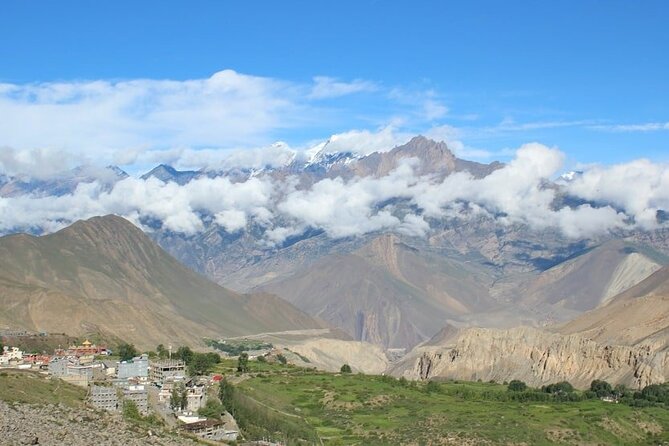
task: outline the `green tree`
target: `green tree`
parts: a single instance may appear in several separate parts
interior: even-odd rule
[[[213,419],[220,419],[220,416],[224,409],[222,404],[217,401],[213,399],[208,399],[204,407],[203,407],[198,410],[198,415],[206,418]]]
[[[156,353],[158,354],[159,358],[164,359],[168,357],[169,355],[168,351],[164,346],[163,344],[159,344],[156,348]]]
[[[119,356],[121,361],[125,361],[130,360],[137,356],[138,352],[134,345],[126,343],[121,343],[118,347]]]
[[[542,390],[547,393],[550,393],[556,395],[563,395],[571,393],[575,390],[569,382],[565,381],[561,381],[561,382],[550,384],[547,386],[542,387]]]
[[[209,353],[205,353],[205,355],[209,363],[213,365],[215,364],[219,364],[221,362],[221,358],[220,354],[213,352],[207,352]]]
[[[607,382],[603,380],[598,380],[596,379],[591,382],[590,390],[595,393],[599,398],[604,397],[612,395],[613,389],[611,385]]]
[[[190,364],[190,363],[193,358],[194,354],[192,350],[189,347],[185,346],[180,346],[177,351],[176,350],[175,356],[177,359],[181,359],[186,365]]]
[[[248,371],[248,355],[245,351],[239,355],[238,362],[237,371],[243,373],[249,372]]]
[[[175,411],[179,410],[183,410],[187,405],[187,391],[183,383],[179,383],[174,386],[171,393],[170,398],[170,407]]]
[[[352,369],[351,369],[350,365],[346,364],[343,364],[340,369],[340,372],[343,373],[352,373]]]
[[[508,391],[517,392],[521,392],[526,390],[527,386],[525,382],[518,380],[513,380],[509,382],[507,389]]]
[[[225,410],[230,413],[233,413],[234,399],[234,386],[226,379],[220,380],[219,389],[219,398]]]
[[[188,365],[188,374],[191,376],[199,376],[207,374],[215,363],[214,364],[214,359],[206,354],[194,353],[190,362]]]
[[[622,398],[628,395],[629,391],[625,385],[623,384],[617,384],[614,389],[614,393],[618,398]]]
[[[278,354],[277,356],[277,360],[282,364],[284,365],[287,364],[287,358],[282,354]]]

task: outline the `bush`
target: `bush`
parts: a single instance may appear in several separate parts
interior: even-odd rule
[[[608,382],[601,380],[593,380],[591,383],[590,390],[595,393],[599,398],[604,397],[612,395],[613,391],[612,386]]]
[[[352,373],[352,369],[351,369],[350,365],[346,364],[343,364],[340,369],[340,372],[343,373]]]
[[[507,389],[508,391],[517,392],[522,392],[526,390],[527,386],[525,382],[518,380],[513,380],[509,382]]]
[[[287,358],[282,354],[278,354],[277,356],[277,360],[282,364],[284,365],[287,364]]]
[[[429,393],[438,392],[441,390],[441,387],[437,382],[433,381],[428,381],[427,385],[425,387],[425,392]]]
[[[123,416],[126,420],[137,421],[142,419],[141,415],[134,401],[127,400],[123,402]]]
[[[206,418],[213,419],[220,419],[220,416],[224,409],[223,405],[217,401],[213,399],[208,399],[204,407],[200,408],[198,411],[198,415]]]
[[[138,352],[134,345],[126,343],[121,343],[118,347],[119,356],[121,361],[125,361],[130,360],[137,356]]]
[[[556,395],[560,395],[567,394],[574,392],[574,388],[568,381],[562,381],[557,383],[547,385],[542,387],[542,391]]]

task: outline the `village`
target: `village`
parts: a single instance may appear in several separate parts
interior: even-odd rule
[[[85,339],[81,344],[55,349],[52,354],[40,353],[28,353],[16,347],[4,345],[0,357],[0,368],[36,371],[53,379],[59,379],[87,389],[87,402],[93,408],[110,412],[122,412],[130,401],[141,415],[152,413],[160,417],[167,427],[208,441],[225,442],[236,441],[239,437],[239,429],[233,417],[226,413],[218,419],[201,416],[197,413],[205,407],[209,399],[216,398],[218,384],[224,377],[219,374],[207,374],[200,376],[189,376],[186,364],[182,359],[172,358],[171,350],[166,357],[141,354],[126,360],[120,360],[114,356],[112,350],[102,345],[97,345]],[[22,333],[11,332],[12,337],[20,337]],[[24,331],[26,337],[31,334]]]

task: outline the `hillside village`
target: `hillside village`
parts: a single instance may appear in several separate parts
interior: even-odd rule
[[[51,379],[58,379],[85,389],[87,405],[95,409],[112,413],[123,413],[130,406],[142,416],[153,414],[161,418],[163,423],[170,428],[193,436],[212,441],[236,441],[239,437],[239,429],[234,419],[228,414],[219,419],[197,415],[210,399],[216,399],[218,394],[218,383],[224,378],[219,374],[207,374],[200,376],[189,376],[185,362],[180,359],[173,359],[170,351],[167,358],[145,353],[123,361],[108,347],[85,340],[80,344],[56,349],[51,353],[30,353],[13,346],[4,345],[0,357],[0,370],[16,370],[37,372]],[[5,335],[11,335],[14,339],[24,336],[49,336],[45,333],[37,334],[27,332],[6,331],[0,333],[0,340]]]

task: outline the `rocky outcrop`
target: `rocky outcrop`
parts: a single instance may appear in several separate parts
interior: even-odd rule
[[[630,346],[601,344],[576,334],[562,335],[528,327],[519,327],[506,330],[472,328],[463,330],[456,337],[449,337],[444,343],[430,343],[417,348],[390,370],[393,375],[422,380],[435,379],[489,380],[504,381],[520,379],[533,386],[566,380],[578,387],[585,388],[595,379],[603,379],[613,383],[622,383],[637,389],[649,384],[665,382],[669,374],[669,356],[665,350],[655,350],[649,345]]]
[[[38,406],[23,404],[15,404],[9,405],[0,400],[0,445],[65,445],[76,446],[93,445],[162,445],[166,446],[195,445],[199,443],[190,439],[167,432],[160,428],[149,429],[125,422],[120,415],[114,415],[81,408],[71,408],[61,405],[52,405]]]

